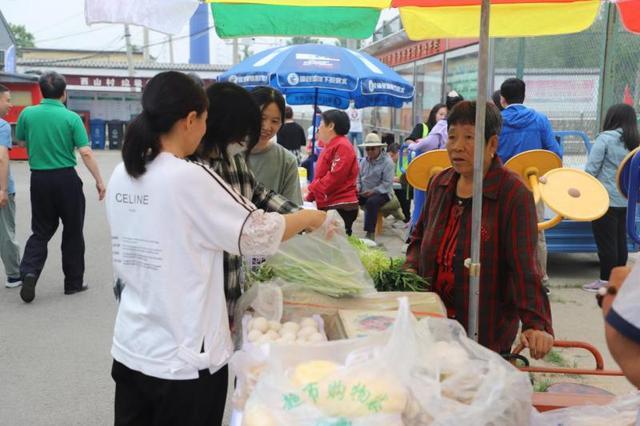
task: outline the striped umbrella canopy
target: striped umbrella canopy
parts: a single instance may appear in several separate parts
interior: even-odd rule
[[[393,7],[399,10],[405,31],[410,39],[417,40],[436,38],[455,38],[478,37],[479,31],[481,0],[251,0],[207,0],[211,5],[216,31],[222,37],[237,37],[261,35],[300,35],[351,38],[367,38],[373,33],[381,9]],[[602,0],[491,0],[491,23],[489,34],[493,37],[538,36],[579,32],[589,27],[597,15]],[[640,33],[640,0],[612,0],[617,4],[624,24],[629,31]]]
[[[369,38],[373,33],[382,9],[393,7],[398,8],[409,39],[477,37],[479,32],[480,0],[221,0],[206,0],[211,6],[217,33],[224,38],[266,35],[294,36],[301,35],[346,38]],[[595,18],[601,0],[492,0],[490,36],[498,37],[550,35],[577,32],[589,26]],[[121,23],[139,25],[161,32],[172,34],[178,33],[184,26],[199,4],[197,0],[85,0],[85,15],[87,23]],[[631,32],[640,33],[640,0],[609,0],[617,5],[624,25]]]
[[[617,0],[616,3],[622,19],[622,23],[628,31],[636,34],[640,34],[640,0]]]

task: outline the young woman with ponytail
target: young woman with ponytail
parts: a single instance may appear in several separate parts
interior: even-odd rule
[[[227,392],[227,362],[233,351],[226,309],[223,281],[223,251],[238,255],[270,255],[276,251],[280,242],[306,229],[316,229],[325,221],[325,212],[303,211],[287,215],[265,213],[235,191],[207,166],[183,161],[198,148],[206,129],[208,101],[204,91],[189,76],[171,71],[158,74],[145,87],[142,98],[143,111],[129,126],[123,147],[123,163],[116,167],[107,189],[107,212],[112,238],[115,291],[119,304],[111,353],[114,359],[111,375],[116,383],[115,402],[115,425],[164,424],[221,425]]]

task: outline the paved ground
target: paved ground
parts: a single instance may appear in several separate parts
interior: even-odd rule
[[[87,210],[85,227],[86,251],[86,280],[90,287],[88,292],[72,296],[63,296],[59,231],[50,244],[49,259],[38,284],[36,298],[31,305],[21,303],[18,289],[0,289],[0,425],[112,425],[113,385],[109,374],[111,361],[109,353],[116,306],[111,290],[111,265],[110,242],[103,204],[99,204],[90,174],[80,165],[79,170],[85,184]],[[574,288],[596,277],[597,263],[594,256],[551,256],[549,270],[553,285],[552,306],[556,331],[559,337],[592,342],[604,353],[607,367],[614,367],[604,343],[601,317],[592,296]],[[17,186],[17,232],[22,245],[28,236],[30,216],[28,189],[29,170],[26,164],[13,162],[12,166]],[[401,247],[400,232],[388,226],[380,240],[392,254],[399,255]],[[98,158],[106,180],[120,158],[118,152],[99,152]],[[603,380],[600,385],[616,392],[623,392],[631,388],[623,379]],[[589,361],[566,354],[568,361],[587,365]],[[360,221],[354,229],[361,230]]]
[[[32,304],[23,304],[19,296],[19,289],[0,289],[0,425],[89,425],[112,424],[113,386],[109,375],[111,358],[109,352],[116,305],[111,290],[111,254],[109,233],[103,203],[98,202],[93,180],[84,167],[77,168],[83,179],[87,206],[85,225],[86,255],[86,269],[85,280],[90,287],[89,291],[71,296],[64,296],[60,249],[60,230],[49,244],[49,257],[36,289],[36,298]],[[29,173],[27,163],[13,161],[11,165],[17,188],[17,228],[18,240],[23,246],[30,233]],[[116,152],[100,152],[99,159],[103,175],[107,180],[120,157]]]

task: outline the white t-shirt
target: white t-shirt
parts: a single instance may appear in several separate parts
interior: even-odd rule
[[[639,344],[640,344],[640,262],[637,261],[631,272],[625,280],[624,284],[620,289],[613,302],[612,307],[606,318],[607,322],[621,334]]]
[[[223,250],[240,256],[242,230],[256,221],[269,223],[269,217],[232,189],[208,167],[187,162],[167,153],[161,153],[148,166],[145,174],[136,179],[129,177],[122,163],[117,166],[108,185],[106,204],[112,239],[114,278],[123,286],[113,336],[112,357],[128,367],[147,375],[164,379],[178,380],[198,378],[198,370],[208,369],[212,374],[225,364],[233,352],[223,286]],[[263,240],[262,254],[272,254],[276,249],[284,231],[284,220],[278,215],[280,225],[267,240]]]
[[[350,106],[346,111],[349,117],[350,121],[350,132],[358,133],[362,133],[363,129],[362,122],[362,118],[361,111]]]

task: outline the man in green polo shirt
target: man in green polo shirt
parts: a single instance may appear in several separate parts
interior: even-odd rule
[[[28,304],[35,298],[35,285],[46,261],[48,242],[55,233],[60,220],[63,225],[61,250],[64,276],[64,294],[71,295],[88,289],[83,281],[85,248],[83,234],[85,203],[81,180],[75,171],[76,161],[76,147],[85,165],[95,179],[99,200],[104,198],[105,188],[99,169],[89,145],[87,134],[81,119],[76,113],[68,110],[64,104],[66,97],[66,82],[63,76],[55,72],[45,72],[38,81],[44,98],[39,105],[25,108],[19,117],[16,130],[16,139],[26,142],[31,172],[31,183],[30,192],[32,215],[32,235],[27,241],[20,268],[23,284],[20,297]]]

